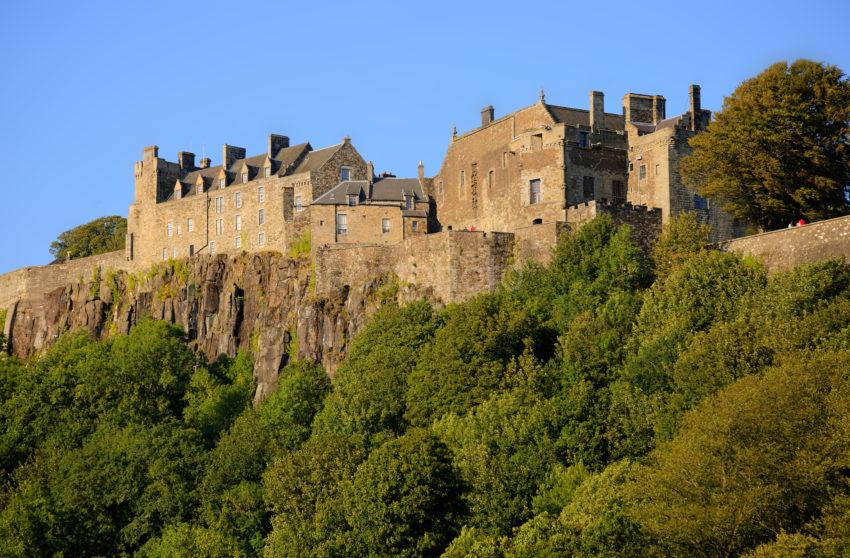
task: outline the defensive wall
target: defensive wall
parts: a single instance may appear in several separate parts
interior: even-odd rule
[[[760,259],[770,273],[788,270],[803,264],[832,259],[850,259],[850,216],[844,216],[797,227],[777,230],[718,243],[719,249],[750,255]]]
[[[513,259],[515,239],[512,233],[489,233],[473,231],[444,231],[444,232],[409,238],[396,245],[333,245],[317,247],[314,253],[316,273],[316,292],[321,295],[363,283],[389,273],[395,274],[401,282],[415,284],[420,289],[447,303],[463,300],[482,292],[490,292],[495,288]]]

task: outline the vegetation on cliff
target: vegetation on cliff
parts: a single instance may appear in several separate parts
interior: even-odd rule
[[[850,83],[838,67],[801,59],[790,64],[783,62],[772,65],[755,77],[745,81],[727,98],[707,131],[692,138],[693,155],[682,159],[680,170],[686,183],[704,194],[724,201],[724,208],[734,216],[765,230],[780,228],[803,217],[811,221],[847,214],[850,203],[847,193],[850,176]]]
[[[850,265],[831,261],[768,277],[758,263],[705,249],[705,231],[678,223],[668,226],[651,259],[636,249],[628,229],[601,217],[560,242],[548,267],[531,264],[508,274],[499,290],[438,311],[422,300],[400,306],[388,300],[355,339],[332,384],[318,365],[291,361],[282,371],[277,390],[256,407],[251,404],[253,381],[250,354],[205,365],[185,345],[181,331],[162,322],[144,321],[125,336],[95,343],[82,333],[69,333],[39,360],[0,360],[0,469],[0,547],[5,555],[276,556],[845,556],[850,542]]]

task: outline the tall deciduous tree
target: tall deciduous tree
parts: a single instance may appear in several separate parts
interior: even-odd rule
[[[51,244],[49,250],[58,262],[73,258],[78,258],[123,249],[124,247],[127,228],[127,222],[125,218],[118,216],[108,216],[99,218],[61,233]]]
[[[810,219],[822,219],[846,213],[850,207],[846,193],[850,174],[850,83],[838,67],[801,59],[791,64],[780,62],[771,66],[754,78],[745,81],[729,96],[707,132],[697,135],[689,141],[694,153],[682,160],[680,169],[686,184],[723,201],[725,209],[734,216],[766,230],[778,228],[804,216]]]

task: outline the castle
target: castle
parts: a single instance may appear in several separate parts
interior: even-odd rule
[[[699,86],[691,85],[688,111],[667,119],[664,96],[626,93],[620,114],[606,113],[603,92],[590,92],[588,110],[548,104],[542,91],[536,103],[496,119],[492,105],[481,110],[481,126],[460,135],[454,129],[442,165],[435,176],[426,179],[421,161],[416,178],[400,178],[384,173],[378,177],[347,136],[340,144],[315,150],[308,142],[292,146],[287,136],[269,135],[267,152],[247,158],[245,148],[224,145],[221,165],[213,167],[206,157],[196,166],[194,153],[180,152],[175,163],[159,157],[156,145],[144,149],[142,161],[135,163],[135,199],[129,209],[126,260],[140,265],[197,255],[267,250],[285,251],[309,233],[314,250],[339,246],[399,245],[415,237],[453,231],[473,231],[516,234],[517,242],[551,244],[562,229],[578,226],[604,211],[634,225],[644,222],[652,229],[683,211],[692,211],[711,226],[716,241],[740,235],[740,227],[716,204],[684,186],[678,174],[678,160],[689,152],[688,138],[706,128],[712,113],[701,108]],[[528,231],[543,224],[547,233]],[[532,256],[545,257],[539,245]]]

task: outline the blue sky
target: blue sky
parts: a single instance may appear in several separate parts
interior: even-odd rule
[[[315,148],[332,144],[349,134],[358,150],[379,169],[414,177],[421,158],[429,175],[437,171],[454,122],[461,132],[477,125],[481,107],[493,103],[497,117],[534,101],[542,86],[550,103],[586,108],[589,90],[605,91],[607,112],[620,112],[620,96],[629,91],[664,94],[669,115],[686,110],[688,84],[701,83],[703,108],[717,109],[738,83],[775,61],[805,57],[832,63],[850,72],[849,1],[581,2],[338,2],[52,2],[3,0],[0,11],[4,29],[0,36],[0,156],[3,211],[0,226],[0,272],[49,261],[48,244],[62,231],[105,214],[125,215],[133,194],[133,166],[145,145],[158,144],[161,156],[175,161],[177,151],[188,150],[219,162],[223,142],[246,147],[250,155],[264,151],[268,132],[288,134],[293,142],[310,141]]]

